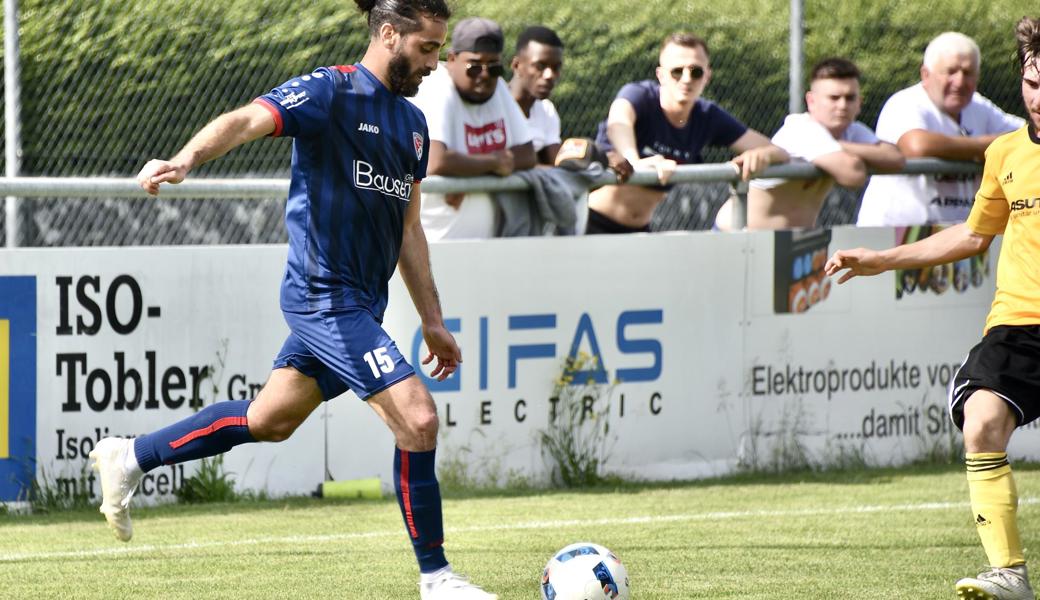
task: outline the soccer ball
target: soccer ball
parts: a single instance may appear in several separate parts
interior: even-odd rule
[[[629,600],[629,583],[627,571],[615,554],[603,546],[588,542],[579,542],[565,547],[557,552],[548,562],[543,572],[541,584],[541,592],[543,600]]]

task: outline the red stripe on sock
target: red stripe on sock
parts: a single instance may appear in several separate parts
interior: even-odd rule
[[[409,453],[403,450],[399,452],[401,457],[400,482],[400,486],[405,517],[406,524],[410,535],[413,539],[417,539],[419,535],[415,526],[410,496],[409,477]]]
[[[223,428],[231,426],[248,426],[247,417],[227,417],[219,419],[207,427],[195,430],[169,443],[170,448],[176,449],[198,438],[203,437]]]

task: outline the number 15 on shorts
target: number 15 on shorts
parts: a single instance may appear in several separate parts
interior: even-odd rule
[[[377,379],[381,378],[383,374],[390,373],[394,370],[394,361],[388,354],[387,347],[381,347],[365,353],[363,358],[370,368],[374,377]]]

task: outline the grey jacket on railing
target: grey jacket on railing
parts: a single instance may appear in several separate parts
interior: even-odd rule
[[[491,194],[497,208],[496,237],[515,237],[549,235],[575,235],[576,205],[583,195],[587,194],[588,178],[578,173],[557,168],[535,168],[530,170],[518,171],[514,174],[523,179],[530,188],[525,191],[502,191]]]

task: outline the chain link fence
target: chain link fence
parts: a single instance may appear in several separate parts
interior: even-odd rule
[[[352,2],[319,0],[304,5],[266,0],[96,1],[23,0],[21,4],[22,174],[29,176],[133,176],[149,158],[170,156],[207,121],[316,66],[359,61],[367,44],[367,29]],[[564,76],[553,97],[561,114],[565,136],[592,136],[616,92],[625,82],[653,77],[660,38],[674,30],[689,30],[704,36],[711,47],[714,76],[705,94],[752,127],[771,135],[787,113],[787,0],[763,0],[747,8],[720,2],[693,3],[646,0],[639,12],[605,3],[533,5],[520,11],[507,0],[456,1],[453,20],[477,14],[499,20],[507,36],[506,59],[512,54],[510,41],[527,24],[541,23],[557,29],[566,44]],[[982,92],[1007,111],[1022,115],[1017,72],[1011,67],[1013,22],[1033,7],[1017,0],[972,3],[967,0],[923,0],[908,7],[890,0],[858,0],[841,7],[806,0],[806,70],[821,57],[841,54],[857,61],[865,73],[863,121],[872,126],[883,102],[893,92],[916,81],[923,46],[938,32],[954,28],[976,36],[983,48]],[[47,198],[22,201],[19,246],[268,243],[286,241],[282,215],[285,199],[217,201]],[[677,185],[653,217],[653,230],[708,229],[729,190],[725,184]],[[194,171],[193,177],[288,177],[290,140],[264,139],[245,146]],[[820,221],[828,225],[854,222],[858,193],[840,189],[829,197]],[[730,155],[721,150],[705,156],[708,161],[726,160]],[[0,213],[0,244],[4,243],[3,217]]]

